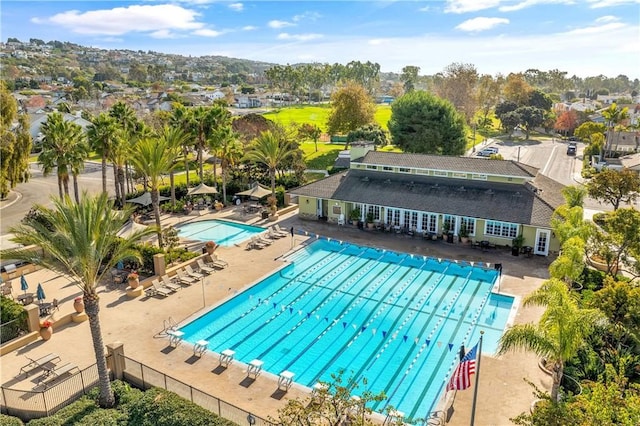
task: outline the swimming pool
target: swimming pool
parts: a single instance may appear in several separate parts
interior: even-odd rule
[[[213,241],[222,246],[232,246],[244,242],[254,235],[264,232],[265,228],[227,221],[217,219],[194,222],[182,225],[178,227],[178,233],[180,237],[204,241]]]
[[[290,255],[288,265],[255,285],[181,328],[186,341],[193,343],[201,339],[209,341],[209,348],[218,353],[230,348],[236,352],[236,359],[246,363],[258,358],[264,362],[264,369],[277,375],[284,370],[295,372],[294,381],[310,387],[319,381],[331,381],[331,374],[344,368],[345,378],[368,379],[367,388],[376,393],[384,391],[388,399],[371,406],[380,412],[389,404],[406,414],[407,418],[425,417],[435,406],[457,361],[461,343],[468,348],[477,342],[480,330],[484,330],[483,353],[494,353],[513,304],[513,298],[490,293],[499,273],[495,270],[475,267],[467,263],[458,263],[332,241],[319,240]]]

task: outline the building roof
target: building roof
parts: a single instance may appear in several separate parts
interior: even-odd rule
[[[548,227],[555,207],[563,202],[558,199],[557,194],[562,185],[545,177],[537,176],[533,184],[523,185],[485,181],[446,178],[359,170],[352,169],[290,191],[295,195],[385,206],[389,207],[478,218]],[[501,161],[493,161],[479,160],[488,163],[504,163]]]
[[[483,158],[460,157],[454,156],[432,155],[375,151],[369,151],[359,162],[366,164],[370,164],[412,168],[429,169],[448,171],[466,172],[504,176],[528,178],[533,178],[537,173],[538,169],[524,164],[512,161],[504,161],[490,160]]]

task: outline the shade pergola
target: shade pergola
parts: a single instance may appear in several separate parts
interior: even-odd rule
[[[203,183],[201,183],[197,186],[189,189],[188,191],[188,195],[197,195],[214,194],[218,194],[217,188],[208,186]]]
[[[263,186],[258,183],[254,183],[250,189],[238,193],[235,195],[243,196],[247,196],[251,198],[259,199],[269,195],[271,195],[271,190]]]
[[[151,204],[152,204],[151,195],[149,192],[146,192],[141,195],[135,198],[126,200],[126,202],[131,203],[139,204],[143,206],[147,206]],[[160,195],[159,198],[159,202],[166,201],[170,199],[169,197],[165,197]]]
[[[130,221],[126,224],[118,231],[117,236],[123,238],[127,238],[129,237],[136,232],[143,230],[147,228],[147,226],[131,221]]]

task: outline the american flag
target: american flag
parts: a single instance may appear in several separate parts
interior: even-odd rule
[[[471,384],[470,376],[476,372],[476,360],[478,344],[476,344],[462,359],[450,379],[447,386],[447,391],[452,390],[463,390],[468,388]]]

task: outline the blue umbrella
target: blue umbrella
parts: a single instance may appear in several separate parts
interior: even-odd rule
[[[45,296],[44,290],[41,284],[42,283],[38,283],[36,295],[38,300],[42,301],[46,299],[46,294]]]
[[[22,289],[25,293],[25,295],[29,287],[27,282],[23,274],[21,277],[21,291]]]
[[[123,261],[119,261],[116,266],[117,269],[120,270],[124,269],[124,266]]]

